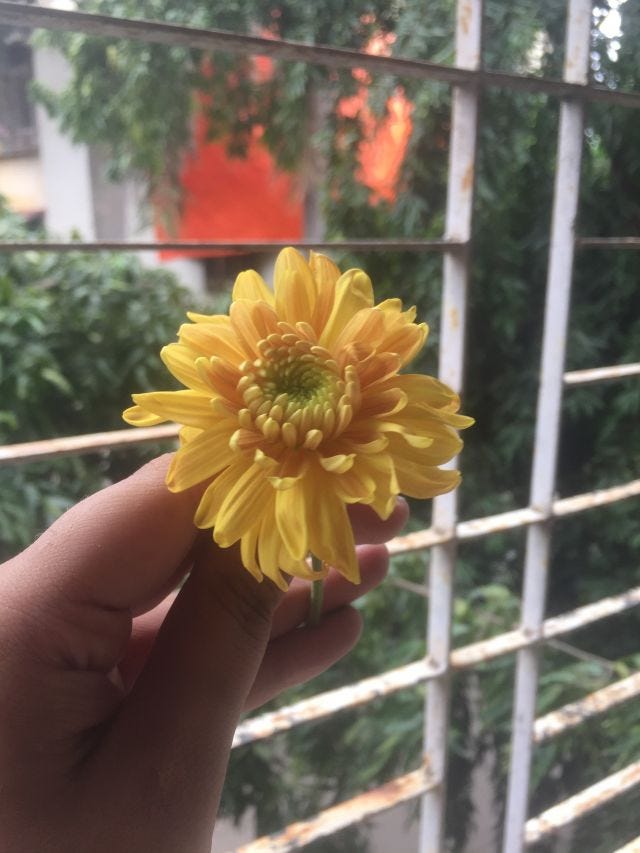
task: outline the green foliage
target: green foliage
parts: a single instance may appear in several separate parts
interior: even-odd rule
[[[0,255],[0,441],[5,444],[124,427],[119,414],[127,406],[132,389],[167,385],[168,375],[157,355],[162,345],[173,338],[186,309],[186,296],[169,273],[143,268],[135,259],[123,255],[74,253],[58,255],[29,252]],[[129,472],[159,448],[109,453],[0,469],[0,555],[7,556],[25,545],[63,510],[87,494]],[[30,236],[24,226],[0,206],[0,238],[22,239]]]

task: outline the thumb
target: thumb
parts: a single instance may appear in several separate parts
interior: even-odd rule
[[[192,571],[162,625],[148,662],[94,756],[96,771],[124,782],[117,814],[132,849],[208,851],[234,731],[264,655],[270,632],[273,612],[283,594],[267,579],[258,584],[242,565],[235,549],[221,550],[208,538],[199,544]],[[147,815],[139,848],[132,844],[131,830],[140,824],[139,814]],[[161,838],[148,837],[152,826],[162,827]],[[153,821],[151,815],[161,816],[163,820]]]

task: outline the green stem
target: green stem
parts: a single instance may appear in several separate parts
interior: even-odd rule
[[[319,625],[321,618],[323,599],[323,577],[318,580],[314,580],[311,586],[310,609],[309,614],[308,625],[312,627]],[[323,572],[323,561],[312,554],[311,556],[312,570],[315,572]]]

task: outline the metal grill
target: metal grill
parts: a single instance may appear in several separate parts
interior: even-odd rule
[[[435,499],[432,527],[393,540],[392,554],[432,549],[428,590],[417,587],[429,600],[428,656],[409,664],[243,722],[236,732],[234,746],[249,743],[422,683],[428,683],[424,720],[424,761],[421,768],[242,848],[246,853],[293,850],[411,799],[421,798],[420,852],[443,851],[450,679],[453,673],[514,652],[517,656],[511,759],[503,853],[517,853],[640,783],[640,763],[633,764],[534,817],[527,819],[530,767],[533,748],[640,693],[640,675],[625,678],[536,720],[535,713],[539,653],[543,643],[640,605],[640,586],[545,620],[546,583],[551,536],[550,521],[639,496],[640,480],[559,500],[553,499],[563,386],[608,381],[640,374],[639,363],[563,372],[574,251],[582,247],[639,250],[639,237],[598,238],[574,236],[579,189],[585,101],[603,101],[634,109],[640,108],[640,93],[608,90],[588,83],[592,0],[568,0],[565,63],[562,81],[484,70],[481,56],[482,0],[457,0],[456,66],[368,55],[328,46],[314,46],[153,22],[118,19],[0,1],[0,24],[57,29],[279,58],[443,82],[453,87],[446,229],[441,241],[366,240],[307,244],[316,248],[383,250],[400,249],[444,254],[444,282],[440,353],[440,377],[457,390],[461,390],[464,361],[464,334],[469,274],[478,97],[485,86],[524,92],[541,92],[560,98],[560,120],[534,451],[529,506],[488,517],[458,522],[454,494]],[[527,529],[525,575],[519,628],[454,650],[451,646],[452,606],[457,542],[522,527]],[[177,430],[171,426],[137,430],[125,430],[0,447],[0,466],[172,438]],[[280,243],[8,243],[0,244],[0,251],[37,250],[56,252],[162,248],[280,248]],[[620,850],[638,849],[638,839]]]

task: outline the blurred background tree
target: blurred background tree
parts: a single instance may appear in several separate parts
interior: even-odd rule
[[[399,85],[412,105],[413,130],[395,201],[375,200],[356,177],[363,122],[335,110],[340,98],[355,94],[359,82],[348,72],[277,61],[268,79],[260,79],[248,57],[51,32],[45,40],[65,53],[73,71],[69,88],[57,95],[40,88],[37,94],[75,140],[108,145],[111,176],[143,175],[151,198],[163,197],[180,209],[180,160],[189,148],[195,110],[207,109],[211,137],[225,139],[233,153],[241,157],[256,125],[280,165],[295,172],[320,203],[327,237],[440,237],[443,229],[451,93],[447,86],[381,77],[369,81],[369,107],[379,117]],[[477,168],[473,281],[469,309],[466,408],[478,421],[466,437],[461,512],[468,519],[527,505],[537,386],[558,112],[556,99],[487,89],[483,94]],[[3,370],[2,438],[27,438],[113,427],[130,390],[163,385],[155,352],[172,336],[184,307],[179,288],[163,274],[146,272],[126,258],[13,258],[2,279],[3,310],[8,312],[6,356],[20,352],[19,370]],[[414,766],[420,752],[422,689],[382,699],[363,712],[348,713],[233,753],[224,809],[236,816],[255,805],[259,833],[269,832]],[[83,10],[364,49],[375,35],[386,35],[394,55],[445,62],[453,61],[454,2],[381,0],[345,5],[240,0],[222,5],[170,0],[85,0]],[[494,781],[495,823],[500,824],[511,717],[513,659],[507,658],[458,676],[454,688],[448,826],[452,848],[461,851],[470,829],[471,775],[481,762]],[[568,495],[634,479],[640,460],[640,384],[632,381],[566,390],[557,491]],[[555,526],[548,612],[560,612],[637,585],[640,521],[632,501],[566,519]],[[577,254],[568,349],[568,369],[640,360],[640,297],[637,253],[581,251]],[[638,234],[640,214],[640,112],[594,104],[588,106],[579,230],[584,235]],[[284,703],[412,660],[424,653],[425,599],[394,585],[394,577],[422,583],[428,554],[394,560],[390,581],[362,603],[366,627],[362,643],[349,658],[313,684],[280,698]],[[640,749],[640,717],[636,705],[628,703],[595,722],[536,750],[532,814],[626,764]],[[456,643],[468,643],[513,627],[518,617],[525,534],[516,531],[461,545],[456,590]],[[542,714],[638,668],[638,614],[632,612],[569,638],[571,646],[545,648],[538,707]],[[56,463],[45,475],[37,465],[9,472],[0,522],[5,551],[19,546],[69,502],[138,462],[138,454],[115,466],[113,453]],[[554,77],[562,71],[565,0],[486,0],[484,58],[488,67]],[[336,257],[341,264],[365,266],[380,296],[394,294],[416,305],[434,329],[421,369],[435,369],[442,261],[433,255],[393,252]],[[640,87],[640,4],[602,0],[594,11],[593,76],[612,89]],[[629,797],[580,822],[564,849],[605,853],[634,833]],[[323,851],[366,849],[366,832],[354,830],[316,845]],[[621,33],[613,35],[599,26],[613,11],[621,14]],[[425,526],[424,508],[415,505],[414,526]]]

